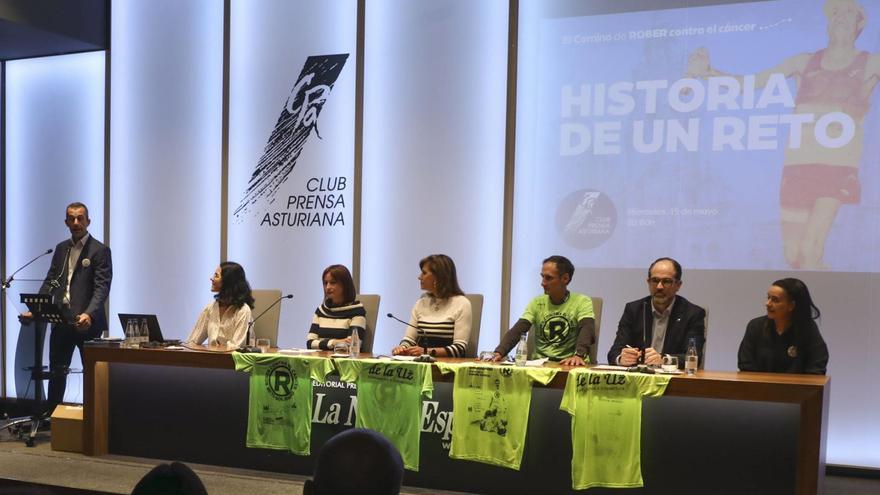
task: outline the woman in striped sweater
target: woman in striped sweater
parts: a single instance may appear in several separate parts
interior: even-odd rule
[[[324,302],[316,309],[307,338],[307,347],[311,349],[332,350],[337,343],[344,342],[350,345],[352,331],[356,330],[360,339],[363,340],[366,325],[365,310],[362,304],[355,300],[356,292],[350,272],[344,265],[331,265],[323,271],[322,278],[324,293]]]
[[[435,254],[422,259],[419,264],[421,271],[419,278],[422,290],[426,291],[414,306],[406,333],[400,344],[391,351],[395,355],[403,355],[418,356],[424,354],[439,357],[465,357],[472,324],[471,305],[458,284],[455,265],[452,259],[442,254]]]

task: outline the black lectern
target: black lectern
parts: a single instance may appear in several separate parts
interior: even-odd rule
[[[25,441],[28,446],[34,446],[35,437],[41,425],[48,422],[48,416],[52,411],[43,412],[43,381],[49,378],[55,370],[44,370],[42,363],[43,346],[40,332],[34,329],[34,358],[33,365],[30,369],[31,377],[35,387],[33,412],[31,416],[13,419],[3,424],[0,428],[7,429],[11,432],[16,431],[23,433],[23,427],[29,423],[30,431]],[[61,308],[55,304],[50,294],[20,294],[21,302],[25,304],[33,316],[33,321],[57,324],[73,324],[73,319],[69,309]]]
[[[69,310],[61,308],[55,304],[50,294],[24,294],[20,294],[21,302],[25,304],[33,315],[34,321],[56,324],[68,323],[72,325],[74,321]]]

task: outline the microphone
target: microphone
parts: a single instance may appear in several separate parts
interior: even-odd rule
[[[417,330],[416,345],[426,350],[423,339],[424,336],[422,335],[423,329],[417,326],[411,324],[403,320],[398,318],[391,313],[387,313],[387,317],[395,320]],[[427,357],[431,360],[433,358]],[[432,360],[427,362],[433,362]]]
[[[46,280],[52,290],[59,289],[61,286],[61,279],[64,274],[64,270],[69,270],[69,260],[72,244],[69,243],[66,251],[64,263],[62,267],[57,276],[52,280]]]
[[[639,348],[640,354],[636,364],[640,365],[644,365],[645,361],[645,349],[647,348],[646,337],[646,329],[647,309],[647,305],[644,300],[642,305],[643,309],[641,318],[642,322],[642,339],[640,349]]]
[[[15,275],[28,266],[33,263],[38,259],[53,252],[51,248],[46,251],[38,255],[16,270],[5,280],[0,284],[0,288],[4,289],[8,289],[10,287]]]
[[[644,364],[638,364],[627,368],[626,369],[627,372],[632,372],[650,374],[655,374],[655,370],[652,366]]]
[[[419,331],[423,330],[419,327],[413,325],[403,320],[398,318],[391,313],[387,313],[387,317],[395,320]]]
[[[255,318],[251,319],[248,323],[247,334],[247,345],[240,347],[237,351],[241,353],[261,353],[262,351],[260,348],[255,346],[255,336],[253,332],[254,324],[258,320],[270,310],[284,299],[292,299],[294,294],[287,294],[278,298]]]

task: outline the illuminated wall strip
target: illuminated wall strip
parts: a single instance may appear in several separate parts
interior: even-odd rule
[[[223,0],[176,1],[163,0],[147,2],[115,1],[112,6],[111,189],[114,276],[110,319],[115,323],[117,312],[156,312],[167,338],[185,338],[202,307],[211,300],[209,279],[220,259],[219,213],[221,180],[221,134],[223,29]],[[118,324],[111,324],[111,334],[121,334]]]
[[[7,274],[70,235],[63,223],[65,206],[74,201],[84,202],[90,207],[91,233],[100,239],[104,231],[104,52],[78,54],[6,62],[6,169],[5,182],[6,194],[6,244],[5,259]],[[33,337],[31,332],[19,335],[20,326],[16,317],[24,308],[18,303],[20,292],[37,292],[41,284],[24,279],[43,279],[48,268],[50,257],[46,256],[16,276],[18,280],[8,292],[6,322],[6,392],[10,397],[23,392],[29,381],[18,361],[24,359],[30,366]],[[69,387],[69,397],[78,394],[76,387]],[[72,366],[79,366],[76,355]]]
[[[419,258],[432,253],[446,253],[455,260],[463,290],[485,294],[481,335],[487,349],[497,343],[500,309],[505,143],[505,112],[508,2],[399,1],[368,2],[365,21],[363,193],[361,260],[361,291],[382,293],[381,313],[391,312],[405,318],[421,293],[417,279]],[[385,318],[379,320],[375,349],[387,352],[401,337],[405,329]]]

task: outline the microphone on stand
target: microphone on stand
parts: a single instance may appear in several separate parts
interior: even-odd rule
[[[645,351],[647,347],[646,336],[647,303],[643,301],[642,305],[643,309],[641,317],[642,323],[642,338],[639,357],[637,361],[637,365],[644,365],[645,361]]]
[[[46,251],[38,255],[16,270],[5,280],[0,284],[0,288],[4,289],[4,290],[9,288],[14,280],[14,276],[22,270],[40,258],[53,252],[51,248]]]
[[[636,364],[627,368],[626,371],[650,374],[654,374],[655,370],[652,366],[645,364],[645,350],[648,346],[646,334],[646,330],[648,314],[647,303],[643,301],[641,315],[640,317],[642,321],[642,337],[639,349],[640,354]]]
[[[51,280],[45,279],[43,283],[48,283],[51,292],[61,287],[61,279],[65,272],[65,270],[69,270],[69,260],[72,244],[73,243],[68,243],[67,251],[66,251],[64,263],[61,269],[58,274],[55,278]]]
[[[403,320],[398,318],[391,313],[387,313],[387,317],[395,320],[403,324],[413,328],[420,331],[422,330],[419,326],[415,326]]]
[[[395,320],[405,325],[415,329],[420,332],[424,331],[420,327],[413,325],[403,320],[398,318],[391,313],[387,313],[387,317]],[[428,362],[433,362],[436,360],[426,353],[416,358],[417,361]],[[416,345],[420,347],[424,350],[426,349],[421,333],[417,333]]]
[[[262,351],[260,348],[255,346],[255,336],[253,332],[254,325],[256,321],[284,299],[292,299],[294,294],[288,294],[280,297],[276,300],[255,318],[251,319],[248,323],[247,334],[247,344],[237,349],[237,352],[244,353],[261,353]]]

